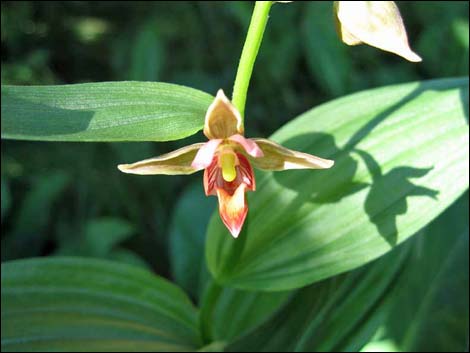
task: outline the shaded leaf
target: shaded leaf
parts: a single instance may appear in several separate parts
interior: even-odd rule
[[[405,270],[399,279],[387,322],[385,337],[392,340],[401,351],[464,351],[468,349],[469,312],[469,253],[468,194],[451,207],[440,217],[426,228],[422,235],[417,240],[413,249],[412,256],[408,262]]]
[[[63,257],[65,258],[33,259],[9,262],[2,264],[2,291],[1,295],[2,313],[2,351],[41,351],[45,350],[68,351],[180,351],[195,350],[200,343],[197,330],[195,309],[182,291],[170,283],[140,268],[106,261]]]
[[[276,315],[258,329],[237,340],[226,349],[229,351],[342,351],[341,342],[360,332],[364,322],[373,316],[376,306],[382,302],[398,273],[402,268],[409,250],[409,246],[401,246],[392,252],[370,264],[354,271],[328,279],[305,288],[295,291],[289,303]],[[357,345],[362,346],[370,337],[361,333],[360,337],[353,337]],[[372,335],[378,326],[372,325]]]

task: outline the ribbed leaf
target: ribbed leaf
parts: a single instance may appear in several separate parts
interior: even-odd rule
[[[346,339],[356,335],[375,310],[381,303],[393,284],[398,272],[403,268],[404,261],[409,251],[409,246],[404,245],[374,262],[354,271],[325,280],[294,292],[292,299],[277,315],[255,331],[237,340],[227,347],[227,351],[283,351],[287,352],[314,351],[328,352],[341,350],[341,343]],[[356,336],[356,341],[362,339]]]
[[[186,296],[181,290],[168,282],[136,267],[113,262],[66,257],[62,258],[34,259],[9,262],[2,265],[1,272],[2,336],[1,351],[183,351],[194,350],[200,345],[195,310]]]
[[[272,138],[288,147],[336,160],[335,166],[328,170],[288,171],[276,173],[257,174],[257,191],[248,195],[250,209],[244,230],[238,239],[233,239],[215,214],[209,226],[206,253],[209,269],[220,283],[251,290],[281,290],[300,287],[357,267],[385,253],[429,223],[468,188],[468,79],[447,79],[441,80],[392,86],[354,94],[323,105],[304,114],[276,132]]]
[[[469,250],[468,195],[463,197],[428,227],[418,239],[413,250],[413,255],[399,279],[386,326],[386,338],[392,340],[401,351],[463,351],[468,350],[469,327]]]
[[[163,141],[180,139],[195,133],[203,127],[205,111],[213,99],[209,94],[187,87],[172,84],[145,82],[104,82],[57,86],[2,86],[1,91],[1,138],[35,140],[62,141]]]

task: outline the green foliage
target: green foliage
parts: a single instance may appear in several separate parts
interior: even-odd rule
[[[250,211],[244,232],[235,243],[213,214],[217,198],[204,196],[201,173],[186,177],[140,177],[120,174],[115,165],[157,156],[189,143],[205,141],[202,134],[189,137],[202,127],[205,110],[219,87],[230,95],[240,53],[253,6],[251,2],[119,2],[111,6],[103,2],[1,2],[2,75],[2,138],[67,141],[67,143],[2,140],[1,185],[2,255],[2,351],[86,350],[219,351],[468,351],[468,194],[453,202],[468,186],[468,79],[425,81],[429,79],[469,76],[468,2],[445,2],[398,2],[413,49],[424,58],[422,64],[409,64],[398,57],[367,46],[348,47],[338,41],[334,29],[331,2],[274,3],[251,83],[245,113],[247,136],[272,136],[277,142],[337,161],[329,171],[293,171],[257,174],[257,192],[248,194]],[[187,140],[162,143],[74,143],[70,141],[168,141],[188,136]],[[204,257],[208,256],[210,269],[223,284],[213,282]],[[375,87],[415,81],[419,83],[369,90]],[[188,294],[162,278],[170,278]],[[359,90],[367,91],[340,99],[336,99]]]
[[[159,83],[127,82],[109,82],[59,86],[2,86],[2,109],[1,113],[2,138],[52,141],[166,141],[184,138],[195,133],[203,127],[205,112],[211,101],[211,96],[191,88],[169,84]]]
[[[1,272],[2,296],[2,351],[29,351],[33,350],[80,351],[108,350],[119,351],[183,351],[192,350],[200,344],[195,309],[182,291],[169,282],[146,271],[131,266],[98,260],[88,260],[77,258],[52,258],[21,260],[2,264]]]
[[[427,224],[452,203],[468,188],[468,149],[462,147],[468,144],[468,79],[455,80],[451,79],[392,86],[350,95],[315,108],[288,123],[271,137],[288,147],[335,160],[335,165],[331,169],[322,171],[291,171],[258,175],[256,196],[249,198],[250,211],[242,234],[236,241],[230,237],[218,216],[214,216],[209,227],[206,254],[209,268],[216,279],[224,284],[250,290],[281,290],[297,288],[357,267],[385,253]]]

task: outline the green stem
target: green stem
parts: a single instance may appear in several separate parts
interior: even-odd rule
[[[236,77],[233,90],[232,102],[239,111],[242,117],[244,116],[246,97],[253,68],[261,43],[267,22],[270,9],[272,5],[272,1],[256,1],[248,31],[240,59]]]

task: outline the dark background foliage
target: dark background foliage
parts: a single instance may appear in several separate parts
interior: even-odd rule
[[[253,4],[249,2],[1,2],[1,84],[37,85],[126,80],[163,81],[188,85],[214,94],[219,87],[230,93]],[[115,165],[155,156],[187,143],[204,140],[201,133],[186,140],[164,143],[66,143],[1,141],[1,251],[2,261],[19,258],[60,254],[113,258],[149,267],[161,275],[170,276],[168,244],[172,224],[185,217],[195,217],[191,210],[172,221],[173,211],[180,195],[190,183],[198,182],[202,189],[201,174],[185,177],[139,177],[120,173]],[[337,39],[332,16],[332,2],[295,2],[291,4],[276,4],[271,12],[270,21],[255,68],[246,108],[247,135],[268,136],[284,123],[314,106],[350,92],[385,85],[433,78],[468,75],[468,2],[398,2],[412,46],[424,59],[422,64],[411,64],[398,57],[367,46],[347,47]]]

